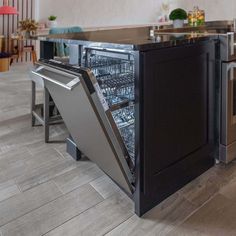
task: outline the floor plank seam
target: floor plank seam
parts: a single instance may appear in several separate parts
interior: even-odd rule
[[[106,200],[106,198],[103,197],[90,183],[93,181],[98,178],[93,179],[92,181],[89,182],[88,184],[97,192],[103,199]],[[99,178],[99,177],[98,177]]]
[[[214,194],[206,201],[200,206],[198,207],[181,221],[177,224],[176,225],[175,227],[177,227],[181,225],[182,224],[192,216],[198,211],[202,208],[209,202],[218,194],[220,193],[218,192]],[[183,197],[184,199],[192,204],[193,204],[192,202],[188,200],[184,195]]]
[[[55,176],[53,176],[53,177],[41,182],[36,185],[29,188],[25,190],[22,190],[20,186],[19,187],[20,191],[25,192],[34,188],[47,182],[51,181],[56,177],[61,176],[59,175]],[[23,174],[21,175],[20,175],[14,179],[16,180],[21,177],[25,175]],[[38,169],[41,167],[35,167],[37,168],[32,168],[33,171]],[[64,159],[60,161],[62,162],[60,163],[57,164],[62,164],[65,159]],[[53,167],[49,168],[51,169],[55,168]],[[47,163],[46,161],[44,164]],[[68,172],[70,171],[69,169]],[[62,175],[65,173],[61,174]]]
[[[60,151],[55,148],[53,148],[60,156],[61,154],[61,156],[65,161],[67,159]]]
[[[104,234],[102,235],[105,236],[116,229],[121,225],[123,224],[134,216],[136,214],[132,214],[132,215],[122,222],[112,229]]]
[[[62,195],[66,195],[68,193],[64,193],[60,186],[55,182],[55,178],[51,179],[51,180],[56,186],[62,194]],[[75,189],[71,190],[74,191],[74,190]]]
[[[103,201],[101,201],[85,210],[77,215],[72,217],[56,227],[41,235],[41,236],[45,236],[49,233],[58,228],[62,226],[68,222],[81,215],[93,208],[98,206],[103,203],[104,200],[106,200],[113,197],[116,193],[112,194],[109,198],[105,199],[103,199]],[[119,225],[124,223],[125,222],[135,214],[131,214],[133,215],[129,217],[121,223]],[[105,235],[107,234],[111,231],[109,231],[104,234]],[[119,227],[117,226],[115,227],[113,228],[115,229],[117,227]],[[113,230],[112,228],[111,232]],[[91,186],[90,183],[89,185]],[[95,191],[97,192],[96,189]],[[98,194],[101,196],[99,193]]]
[[[44,236],[56,229],[60,227],[70,221],[84,213],[93,208],[97,206],[103,202],[104,200],[103,198],[103,201],[101,201],[85,210],[78,214],[67,220],[61,224],[57,226],[45,233],[40,236]]]
[[[91,180],[91,181],[84,183],[83,184],[78,186],[73,189],[70,190],[70,192],[71,192],[79,188],[80,187],[84,186],[84,185],[88,184],[101,196],[104,200],[107,199],[103,197],[90,183],[99,178],[101,176],[97,177],[96,177]],[[69,192],[64,192],[59,185],[55,182],[55,178],[59,177],[64,174],[66,173],[64,173],[62,174],[57,176],[51,179],[51,181],[53,181],[58,188],[63,194],[67,194]],[[77,167],[73,169],[73,170],[77,168]]]
[[[16,183],[16,185],[20,192],[12,196],[7,198],[0,201],[0,204],[4,202],[5,201],[11,200],[10,199],[15,197],[19,194],[20,194],[24,193],[20,191],[22,190],[20,190],[18,185]],[[0,227],[1,227],[1,226],[0,225]],[[1,235],[0,234],[0,236],[1,236]]]
[[[12,220],[9,221],[4,224],[0,225],[0,227],[2,227],[22,217],[42,207],[52,202],[53,202],[58,199],[62,197],[63,196],[64,196],[63,194],[54,199],[45,203],[46,204],[43,204],[38,207],[34,208],[29,211],[28,211],[25,213],[17,217],[12,219]],[[40,185],[35,186],[37,187]],[[50,182],[49,180],[48,182]]]
[[[60,198],[65,196],[69,194],[74,191],[78,190],[78,188],[82,187],[88,184],[87,182],[86,184],[84,184],[74,189],[73,190],[61,195],[58,197],[44,204],[29,211],[17,217],[2,225],[0,225],[0,227],[2,227],[22,217],[34,211],[35,211],[40,208],[57,200]],[[104,199],[102,200],[105,200],[101,195],[100,193],[99,196],[100,196]],[[50,181],[46,181],[49,182],[53,180],[48,180]],[[36,186],[34,187],[36,187],[40,186],[38,185]],[[47,183],[45,182],[46,183],[41,183],[43,184]],[[91,206],[89,209],[92,208]],[[99,201],[98,205],[100,203]],[[92,187],[91,184],[90,186]],[[61,193],[60,189],[59,190]],[[94,205],[95,206],[98,204]],[[87,210],[83,211],[84,212]],[[31,189],[33,189],[32,187]]]
[[[15,122],[23,120],[26,118],[30,118],[30,113],[26,113],[28,114],[21,115],[10,119],[0,121],[0,126],[5,126],[7,122],[8,124],[10,121],[10,123],[14,121]]]

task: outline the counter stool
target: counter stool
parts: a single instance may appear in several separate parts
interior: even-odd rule
[[[34,65],[37,60],[37,56],[36,52],[35,47],[34,45],[26,45],[28,46],[24,46],[23,49],[22,53],[27,53],[28,51],[31,55],[31,59]]]
[[[41,125],[44,127],[44,137],[45,143],[48,143],[50,134],[49,133],[50,126],[53,125],[63,123],[63,121],[51,97],[46,87],[44,86],[43,85],[44,94],[43,99],[43,103],[41,104],[36,104],[36,83],[38,84],[38,83],[34,81],[32,80],[32,88],[31,107],[32,127],[36,126],[36,121]],[[42,86],[41,82],[40,84],[42,88]]]
[[[34,65],[37,60],[37,54],[35,49],[35,45],[32,44],[32,42],[29,46],[27,43],[24,42],[27,42],[27,39],[21,38],[10,38],[9,41],[9,46],[12,56],[11,64],[15,58],[16,62],[18,60],[23,61],[24,59],[24,55],[27,55],[25,54],[30,53],[31,58],[30,58]]]

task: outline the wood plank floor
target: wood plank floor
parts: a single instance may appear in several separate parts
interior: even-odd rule
[[[81,161],[75,162],[66,152],[66,144],[57,142],[49,144],[43,143],[43,131],[42,127],[31,128],[30,123],[30,84],[28,76],[28,65],[18,65],[12,67],[9,73],[0,73],[0,236],[38,236],[43,235],[52,236],[105,235],[109,236],[120,235],[150,236],[169,235],[201,235],[207,236],[236,235],[236,162],[227,166],[223,165],[217,165],[164,201],[141,218],[137,217],[134,213],[134,204],[96,165],[85,158]],[[64,140],[68,135],[66,129],[63,125],[51,127],[52,138],[56,140]],[[39,102],[42,93],[38,92]]]

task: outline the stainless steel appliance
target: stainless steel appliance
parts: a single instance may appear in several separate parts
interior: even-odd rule
[[[221,162],[228,163],[236,158],[236,34],[233,30],[233,26],[229,31],[232,31],[220,36],[220,54],[221,76],[221,84],[220,88],[221,92],[220,94],[221,102],[220,116],[221,114],[220,131],[221,129],[220,136],[220,153],[219,158]]]
[[[122,188],[132,196],[134,189],[134,180],[133,169],[135,164],[134,155],[134,124],[135,120],[134,115],[134,65],[130,55],[121,55],[117,58],[113,59],[103,55],[94,54],[89,56],[89,60],[86,61],[86,65],[93,68],[93,71],[74,66],[68,66],[52,60],[42,60],[38,62],[35,69],[31,73],[44,79],[47,88],[59,110],[71,135],[81,151],[93,161],[106,173]]]

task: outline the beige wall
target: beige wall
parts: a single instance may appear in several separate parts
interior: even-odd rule
[[[163,1],[161,0],[94,0],[39,0],[39,19],[46,20],[49,15],[53,14],[58,16],[58,21],[60,26],[79,25],[83,27],[98,26],[105,26],[118,25],[148,23],[152,22],[156,22],[159,13],[160,5]],[[178,5],[179,0],[163,0],[166,1],[170,1],[174,2],[171,4],[172,8]]]
[[[198,5],[201,9],[205,9],[206,13],[206,20],[214,20],[231,19],[236,18],[236,0],[144,0],[71,0],[38,0],[38,18],[45,21],[49,15],[53,14],[58,16],[58,20],[59,26],[79,25],[83,27],[120,25],[153,23],[157,21],[158,16],[160,13],[160,4],[167,1],[172,2],[170,8],[181,7],[187,10],[192,9],[194,5]]]
[[[227,20],[231,20],[236,17],[236,0],[179,0],[179,5],[187,10],[191,10],[195,5],[199,6],[199,8],[204,9],[206,12],[206,19],[211,21],[214,20],[222,20],[226,19]]]

